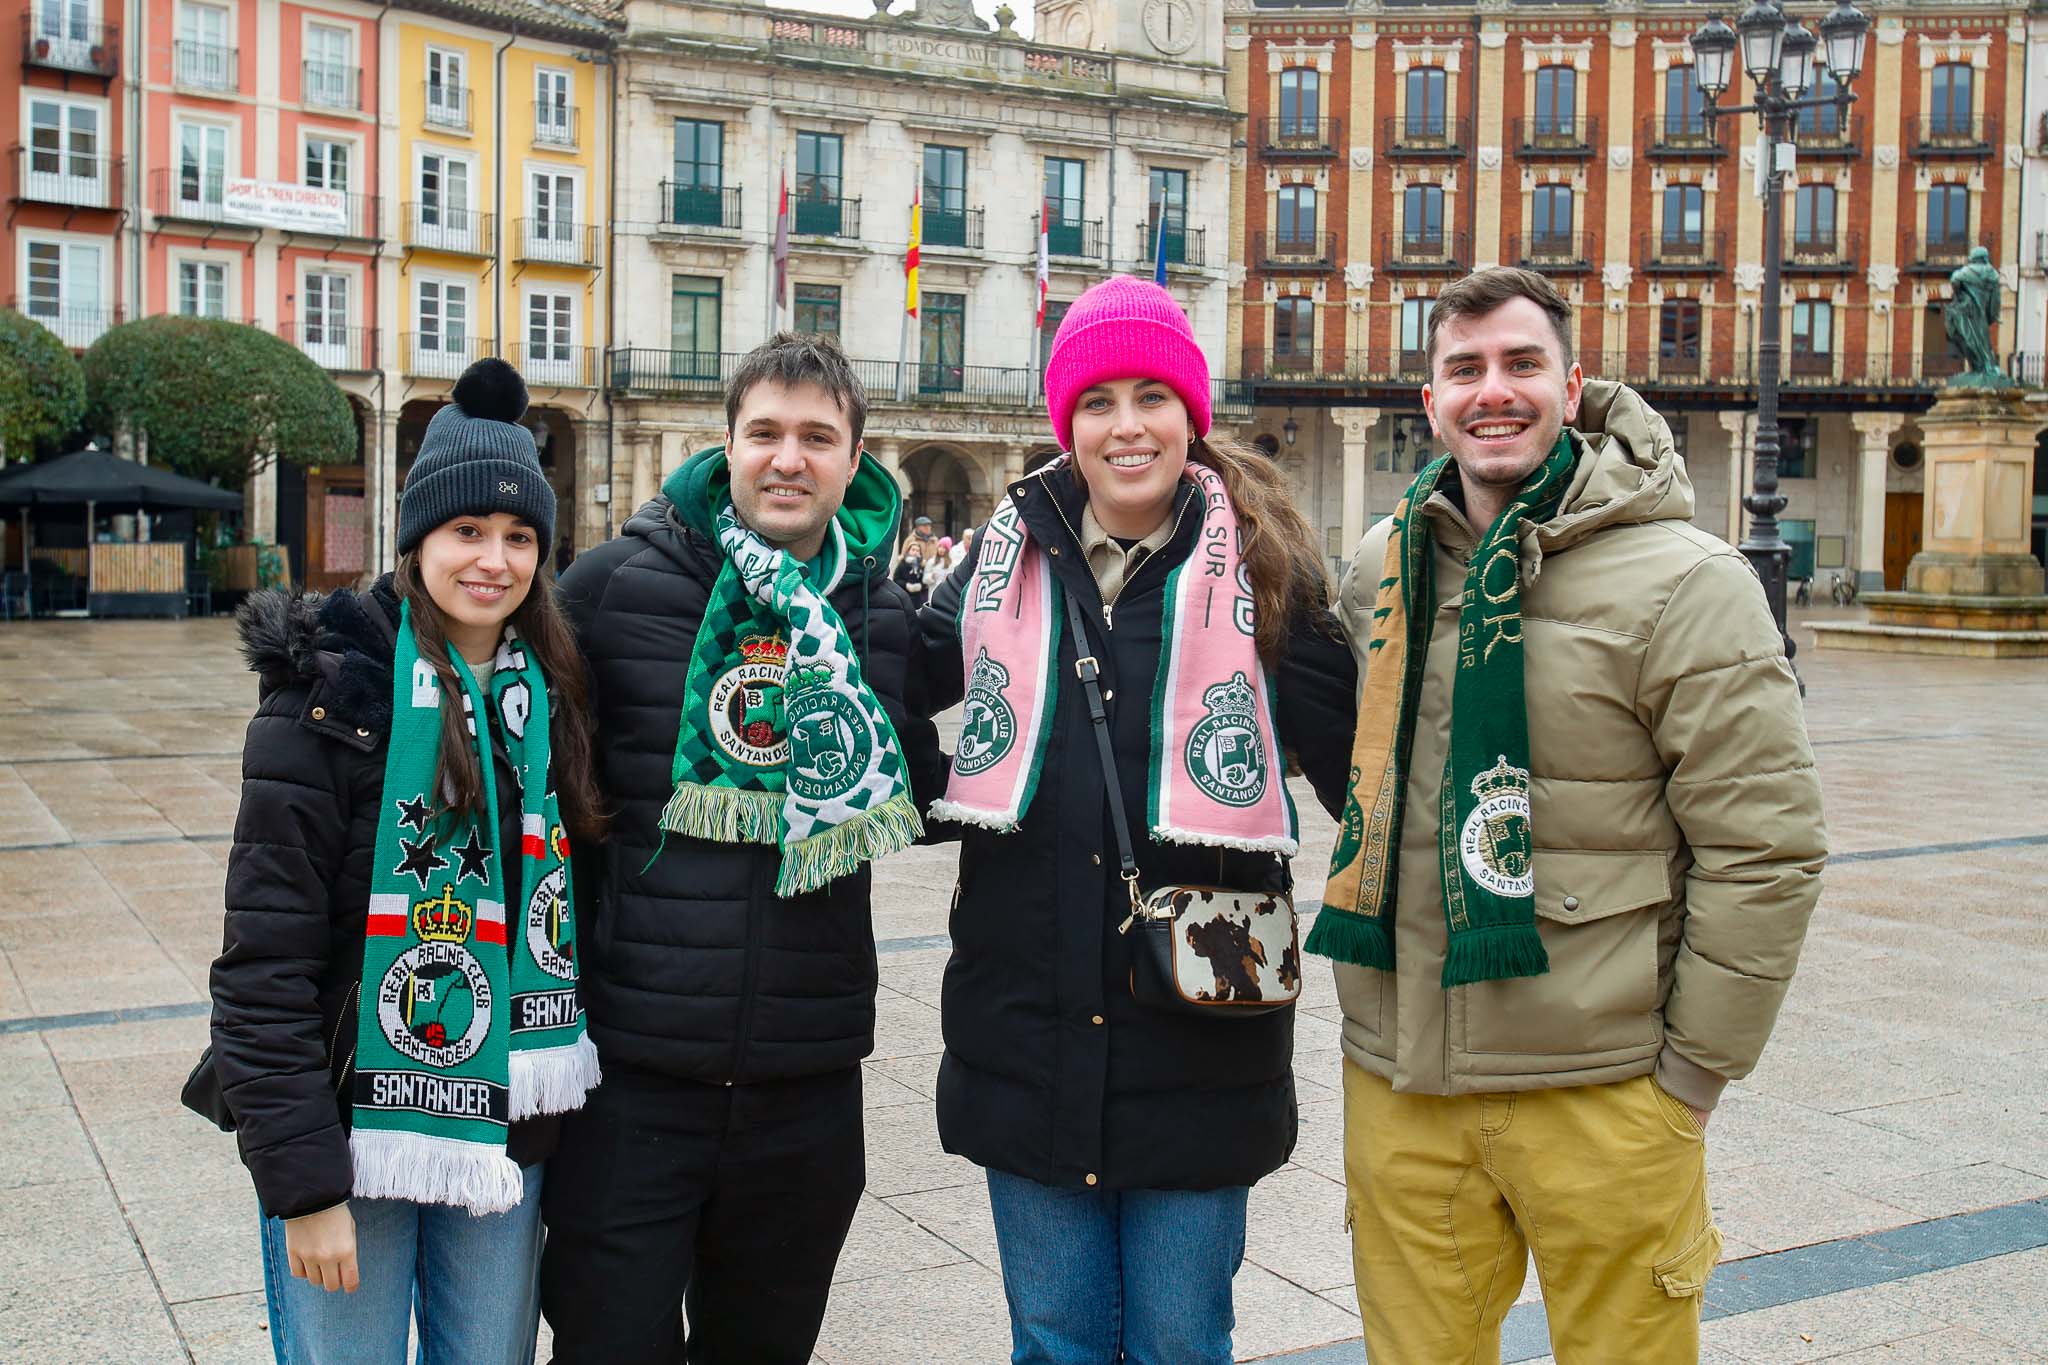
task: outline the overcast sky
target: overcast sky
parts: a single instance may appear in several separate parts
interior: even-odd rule
[[[771,7],[802,10],[818,13],[831,13],[870,17],[874,12],[873,0],[768,0]],[[1016,12],[1015,29],[1021,36],[1030,37],[1033,30],[1033,0],[1010,0],[1012,9]],[[974,0],[974,10],[992,21],[994,13],[1004,0]],[[892,9],[898,14],[907,13],[916,7],[907,0],[897,0]]]

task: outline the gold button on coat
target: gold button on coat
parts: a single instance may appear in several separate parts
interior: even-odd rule
[[[1093,1186],[1098,1183],[1098,1176],[1094,1173],[1088,1173],[1085,1177],[1086,1185]]]
[[[315,706],[311,711],[311,718],[317,721],[321,721],[325,719],[327,713],[325,707]]]

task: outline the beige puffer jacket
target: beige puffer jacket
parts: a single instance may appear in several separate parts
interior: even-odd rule
[[[1439,979],[1447,940],[1437,856],[1439,786],[1449,735],[1458,604],[1475,533],[1441,493],[1424,505],[1438,543],[1438,598],[1405,798],[1394,974],[1339,965],[1345,1055],[1403,1091],[1439,1094],[1545,1088],[1622,1080],[1651,1071],[1673,1096],[1704,1109],[1756,1064],[1794,971],[1826,856],[1819,784],[1796,686],[1756,577],[1738,551],[1690,525],[1692,490],[1664,420],[1628,387],[1596,381],[1585,384],[1577,431],[1583,453],[1558,516],[1522,534],[1525,680],[1531,749],[1536,914],[1551,966],[1546,975],[1443,990]],[[1384,521],[1367,533],[1344,576],[1338,608],[1364,675],[1373,599],[1391,527]]]

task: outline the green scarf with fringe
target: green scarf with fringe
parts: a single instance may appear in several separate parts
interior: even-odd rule
[[[659,820],[662,831],[706,840],[780,845],[782,860],[775,894],[786,898],[816,889],[876,858],[911,845],[922,833],[898,739],[882,705],[867,684],[842,620],[827,599],[853,563],[840,521],[830,524],[821,558],[806,566],[744,526],[721,488],[710,519],[724,559],[693,648],[672,767],[673,792]],[[686,464],[663,488],[673,503],[705,494],[705,483]]]
[[[1546,522],[1560,504],[1576,461],[1576,447],[1562,433],[1550,454],[1485,532],[1470,561],[1460,607],[1458,660],[1453,682],[1451,735],[1439,795],[1439,863],[1449,943],[1440,980],[1444,988],[1547,972],[1547,956],[1535,923],[1528,722],[1525,703],[1519,538],[1524,524]],[[1304,950],[1356,965],[1392,971],[1403,800],[1436,600],[1433,537],[1422,509],[1452,464],[1447,456],[1423,469],[1395,512],[1377,593],[1349,787],[1324,902]]]

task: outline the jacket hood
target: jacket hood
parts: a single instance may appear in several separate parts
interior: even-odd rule
[[[849,556],[856,561],[869,557],[885,557],[895,538],[902,510],[901,492],[895,480],[873,456],[863,455],[835,519],[844,535]],[[699,450],[664,482],[662,492],[675,506],[682,523],[715,545],[714,514],[729,496],[730,471],[723,445]]]
[[[244,659],[260,679],[263,692],[326,680],[334,708],[366,728],[388,730],[396,624],[401,612],[391,576],[386,574],[362,594],[345,589],[324,596],[272,589],[252,594],[236,612]]]
[[[1558,513],[1533,532],[1539,553],[1566,549],[1596,531],[1616,526],[1666,520],[1690,520],[1694,510],[1693,491],[1667,422],[1633,389],[1613,381],[1586,380],[1576,423],[1566,431],[1580,447],[1579,461]]]

